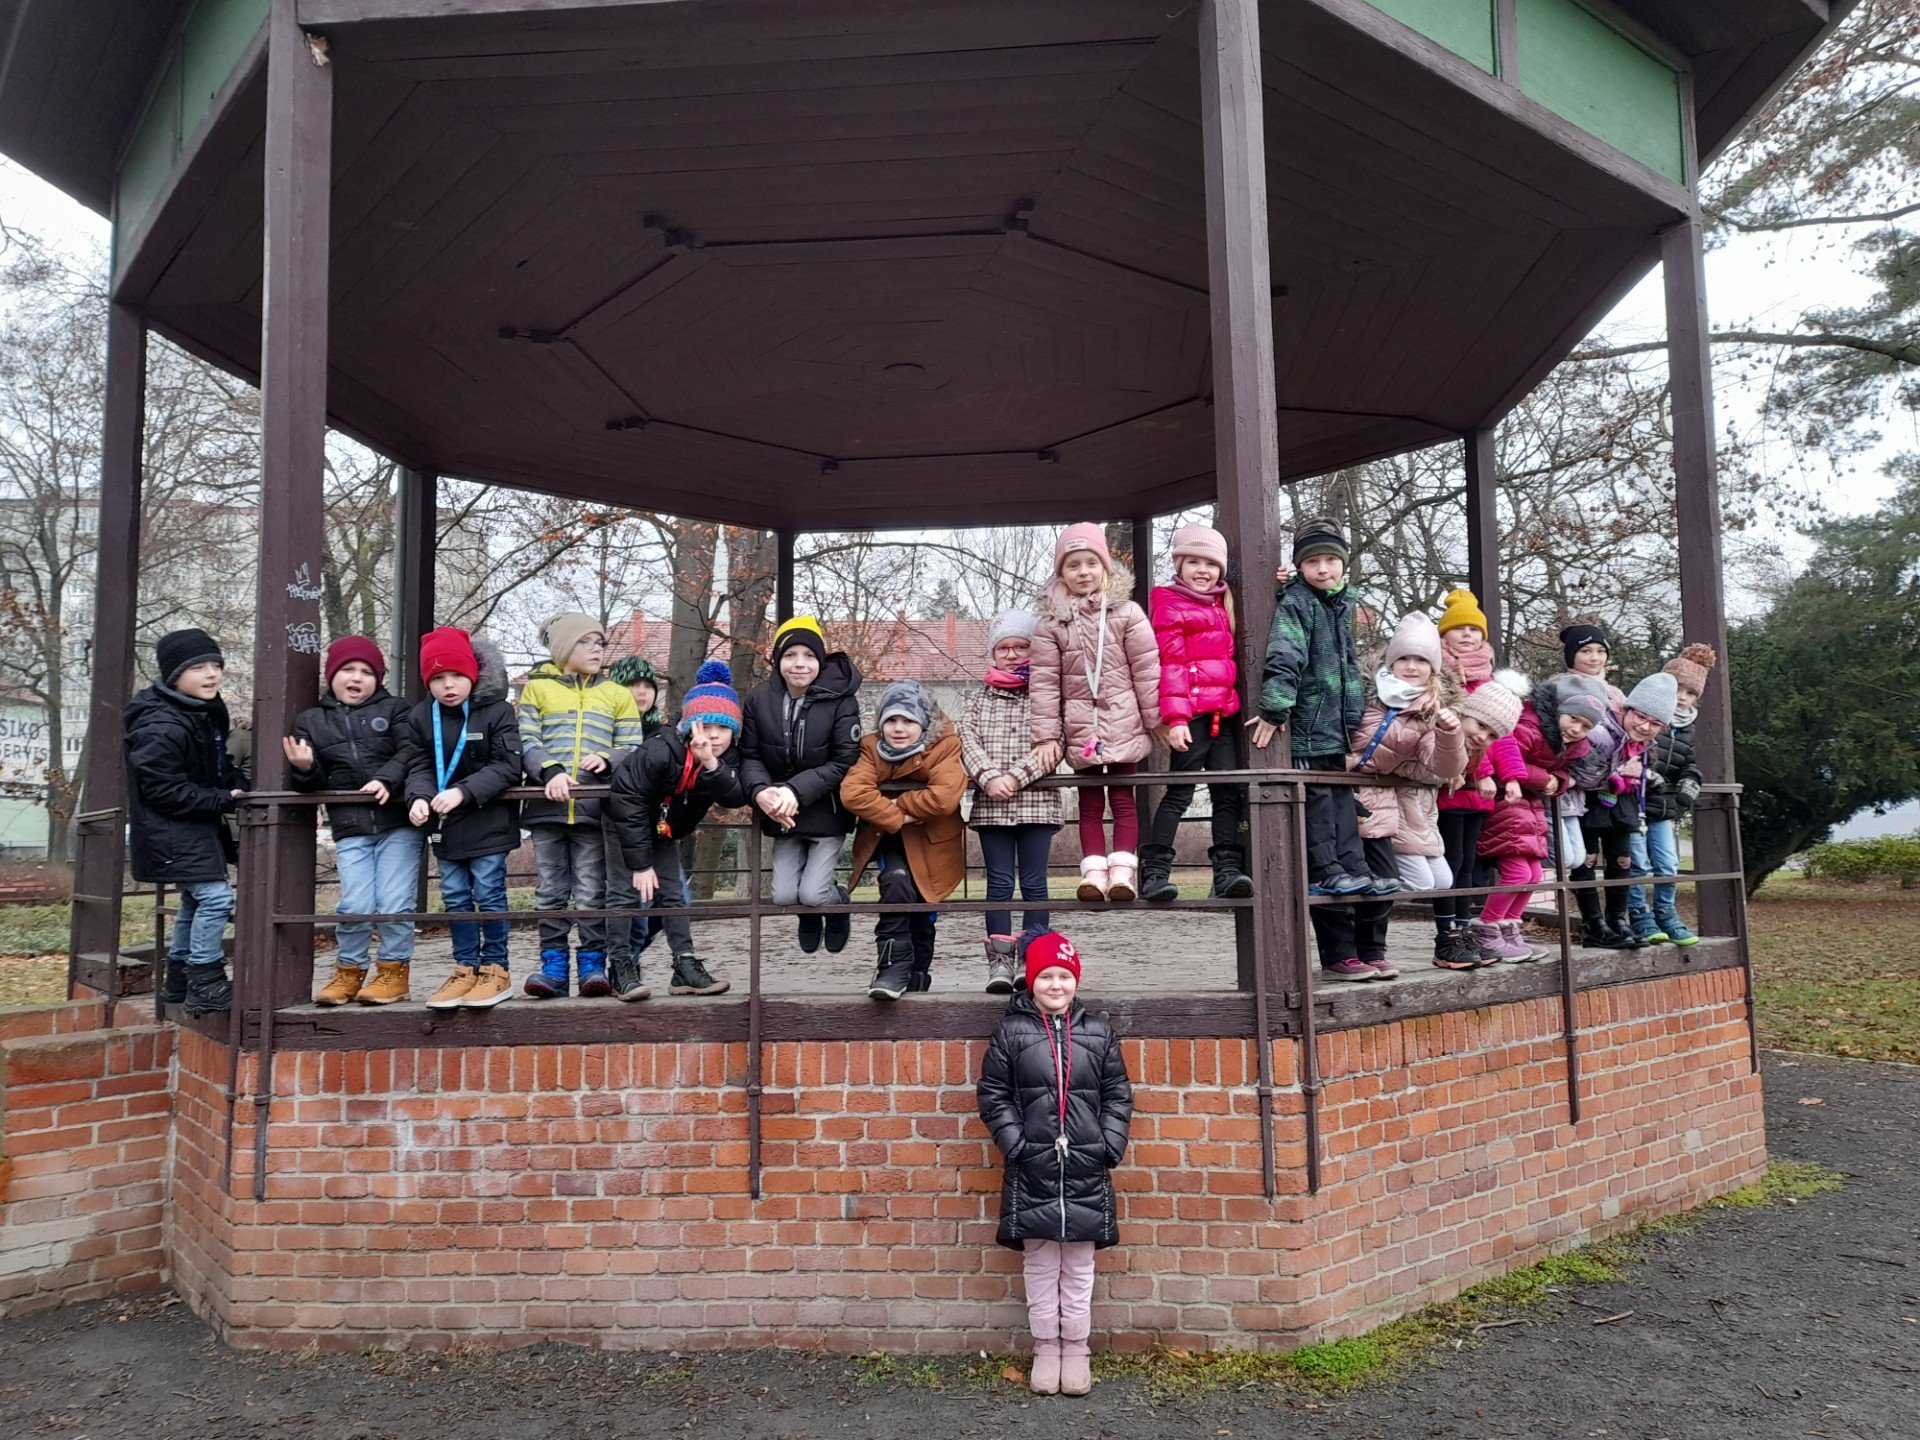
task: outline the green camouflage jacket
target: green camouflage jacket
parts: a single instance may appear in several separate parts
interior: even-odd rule
[[[1353,618],[1357,604],[1350,584],[1333,593],[1316,591],[1297,575],[1283,587],[1277,598],[1264,668],[1259,703],[1259,715],[1277,725],[1292,723],[1291,748],[1294,760],[1347,754],[1351,734],[1361,721],[1367,693],[1353,638]]]

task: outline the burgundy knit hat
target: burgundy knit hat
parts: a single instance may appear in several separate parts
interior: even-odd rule
[[[1034,937],[1027,946],[1025,960],[1025,976],[1027,988],[1031,991],[1034,982],[1041,972],[1055,965],[1068,969],[1078,982],[1082,973],[1081,959],[1071,941],[1059,933],[1048,931]]]
[[[363,636],[342,636],[332,642],[325,653],[323,669],[325,683],[330,684],[338,670],[348,663],[355,661],[363,662],[372,670],[377,684],[384,683],[387,667],[385,658],[378,645],[372,640]]]
[[[419,651],[419,663],[423,682],[430,682],[435,675],[442,672],[458,673],[478,684],[479,668],[468,631],[453,627],[439,627],[422,638]]]

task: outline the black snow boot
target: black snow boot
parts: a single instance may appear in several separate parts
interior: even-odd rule
[[[1236,847],[1216,846],[1209,851],[1213,872],[1212,894],[1216,898],[1242,899],[1251,897],[1254,892],[1254,881],[1245,871],[1244,853]]]
[[[880,940],[877,945],[876,971],[868,989],[869,998],[891,1001],[898,1001],[911,989],[915,967],[911,944],[896,940]]]
[[[184,1004],[185,1011],[190,1017],[229,1012],[233,1002],[234,986],[222,963],[187,966],[187,991]]]
[[[1178,898],[1178,887],[1171,882],[1170,875],[1175,853],[1171,847],[1148,844],[1140,847],[1139,853],[1140,867],[1137,886],[1140,899],[1155,903],[1165,903]]]
[[[184,1004],[188,995],[189,968],[185,961],[169,955],[165,958],[159,998],[163,1004],[177,1006]]]

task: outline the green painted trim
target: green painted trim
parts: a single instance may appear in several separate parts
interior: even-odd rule
[[[1517,0],[1517,18],[1520,89],[1531,98],[1600,139],[1678,183],[1687,184],[1682,76],[1665,60],[1653,54],[1577,0]]]
[[[1496,71],[1494,0],[1370,0],[1375,7],[1421,34],[1426,36],[1490,74]]]
[[[170,187],[179,158],[269,14],[272,0],[195,0],[161,59],[157,83],[124,153],[115,189],[116,232],[134,230]]]

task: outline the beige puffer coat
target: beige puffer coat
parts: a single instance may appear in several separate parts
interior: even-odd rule
[[[1130,598],[1133,577],[1124,565],[1116,564],[1104,592],[1045,604],[1032,643],[1030,692],[1034,744],[1062,743],[1068,764],[1076,769],[1138,762],[1150,756],[1153,730],[1159,726],[1160,657],[1154,634],[1145,613]],[[1091,758],[1084,753],[1089,738],[1097,738],[1102,748]],[[1096,666],[1099,672],[1097,704],[1094,689]]]
[[[1396,852],[1433,858],[1445,854],[1437,824],[1439,788],[1459,781],[1465,773],[1466,751],[1463,730],[1442,731],[1434,725],[1430,714],[1401,713],[1396,715],[1363,767],[1361,773],[1392,776],[1407,783],[1394,787],[1359,787],[1357,799],[1364,810],[1359,826],[1362,839],[1390,839]],[[1348,765],[1356,767],[1386,714],[1386,708],[1377,696],[1366,706],[1360,727],[1353,733]]]

